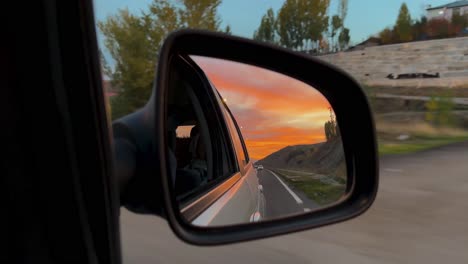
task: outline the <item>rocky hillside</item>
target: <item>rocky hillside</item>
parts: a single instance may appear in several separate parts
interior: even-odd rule
[[[285,169],[299,171],[310,172],[320,174],[337,176],[342,178],[346,178],[346,169],[344,151],[343,151],[341,139],[337,138],[327,142],[309,145],[298,145],[286,147],[258,161],[257,164],[261,164],[265,167],[280,169]]]

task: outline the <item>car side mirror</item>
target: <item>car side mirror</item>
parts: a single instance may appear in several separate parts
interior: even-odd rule
[[[346,73],[314,57],[266,44],[223,34],[194,30],[183,30],[171,34],[166,40],[161,50],[154,94],[155,145],[160,164],[157,172],[161,177],[165,214],[172,229],[179,238],[192,244],[207,245],[223,244],[272,236],[314,228],[350,219],[363,213],[370,207],[376,197],[378,182],[378,162],[375,129],[368,101],[358,83]]]

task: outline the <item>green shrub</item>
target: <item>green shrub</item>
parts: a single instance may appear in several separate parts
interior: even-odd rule
[[[426,108],[426,113],[425,117],[426,121],[438,127],[447,127],[455,125],[455,120],[453,112],[455,105],[453,101],[453,97],[448,92],[440,96],[431,96],[430,100],[425,104]]]

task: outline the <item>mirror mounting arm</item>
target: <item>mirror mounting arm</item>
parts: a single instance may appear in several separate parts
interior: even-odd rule
[[[154,123],[151,119],[152,115],[152,108],[147,106],[151,104],[152,99],[150,99],[150,103],[141,109],[133,113],[114,121],[112,125],[113,129],[114,169],[114,178],[119,191],[120,205],[125,207],[129,210],[136,213],[146,214],[163,215],[162,192],[158,172],[157,174],[159,164],[155,162],[154,143],[153,135],[154,133]]]
[[[117,183],[121,200],[129,183],[132,179],[135,173],[136,169],[136,147],[128,140],[124,138],[115,138],[113,142],[114,150],[114,176]]]

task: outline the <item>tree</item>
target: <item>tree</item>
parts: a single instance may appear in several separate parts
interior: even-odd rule
[[[452,16],[452,18],[451,23],[454,28],[454,29],[459,30],[457,33],[457,34],[463,30],[464,29],[468,28],[468,14],[463,14],[463,15],[457,12],[454,12]]]
[[[331,0],[286,0],[278,12],[277,21],[277,31],[279,38],[279,43],[283,46],[289,48],[303,50],[307,47],[308,44],[315,44],[318,48],[318,42],[322,39],[323,33],[327,31],[328,25],[328,17],[327,13],[330,1]]]
[[[329,141],[338,137],[339,137],[339,129],[336,122],[332,120],[331,121],[327,121],[324,126],[325,134],[327,141]]]
[[[230,25],[227,25],[225,28],[224,33],[228,34],[229,35],[233,34],[232,33],[231,30]]]
[[[306,41],[309,41],[318,46],[318,45],[324,34],[328,29],[328,22],[329,18],[328,13],[328,9],[330,4],[330,0],[305,0],[304,7],[306,11],[305,16],[305,23],[307,31],[306,36]]]
[[[455,37],[460,30],[461,30],[459,27],[453,26],[451,22],[445,19],[441,18],[437,19],[432,19],[427,22],[426,28],[426,32],[429,38],[433,39],[444,38]]]
[[[177,29],[187,27],[220,31],[220,22],[216,10],[222,0],[180,0],[175,4],[168,0],[154,0],[149,6],[149,11],[143,12],[139,15],[132,14],[126,9],[120,10],[114,15],[108,17],[103,21],[98,22],[98,26],[105,38],[104,43],[115,64],[112,68],[108,67],[106,74],[111,78],[113,87],[118,87],[118,95],[111,98],[112,118],[114,119],[135,111],[143,106],[151,95],[156,63],[160,48],[165,37],[171,32]]]
[[[319,42],[319,48],[318,52],[320,53],[321,52],[326,52],[330,50],[330,47],[328,42],[326,38],[322,38]]]
[[[395,25],[391,28],[387,28],[383,30],[378,34],[382,44],[389,44],[413,41],[414,40],[419,40],[434,39],[455,37],[459,36],[463,29],[468,27],[468,14],[462,15],[456,12],[454,12],[451,20],[443,18],[434,18],[429,20],[424,16],[412,22],[407,6],[403,3],[400,8],[399,14]]]
[[[106,22],[99,22],[98,25],[105,37],[104,43],[115,63],[114,67],[109,74],[114,87],[119,87],[119,96],[111,99],[112,109],[112,117],[114,118],[136,110],[145,104],[151,93],[151,83],[154,77],[153,71],[156,60],[157,52],[157,48],[162,38],[155,38],[154,30],[148,20],[131,14],[127,9],[119,10],[115,16],[108,17]],[[147,36],[154,36],[152,38]]]
[[[347,28],[343,28],[343,29],[340,33],[339,38],[338,36],[338,41],[340,50],[343,50],[347,48],[350,40],[350,30]]]
[[[382,44],[386,45],[387,44],[395,43],[395,35],[393,30],[389,28],[385,28],[385,29],[381,31],[378,35],[380,39]]]
[[[344,23],[347,15],[348,1],[346,0],[340,0],[338,7],[337,14],[332,17],[330,23],[331,28],[330,32],[332,51],[342,50],[346,48],[349,42],[350,36],[350,31],[347,27],[346,29]],[[336,35],[338,38],[336,39]]]
[[[465,15],[462,15],[459,13],[454,12],[452,16],[452,24],[456,27],[460,27],[458,28],[464,29],[468,27],[468,15],[464,14]]]
[[[269,8],[264,16],[262,17],[261,22],[257,30],[254,32],[253,39],[260,41],[275,43],[276,41],[276,20],[274,12],[272,8]]]
[[[412,30],[413,40],[422,40],[426,39],[427,35],[426,33],[427,19],[424,15],[420,19],[415,21],[412,27]]]
[[[282,6],[278,13],[277,22],[277,30],[279,37],[279,41],[282,46],[289,48],[296,48],[303,45],[303,41],[305,37],[305,28],[300,21],[300,18],[298,8],[298,0],[286,0]]]
[[[221,0],[178,0],[183,4],[184,8],[179,9],[180,16],[183,23],[185,27],[207,29],[219,31],[220,20],[217,14],[217,7],[221,4]]]
[[[324,130],[327,142],[328,141],[329,141],[340,136],[339,129],[336,120],[335,116],[331,107],[329,108],[330,112],[330,120],[328,121],[324,124]]]
[[[348,0],[341,0],[339,4],[338,11],[338,13],[343,23],[343,27],[344,26],[344,22],[347,16],[348,6]]]
[[[400,8],[394,30],[397,37],[400,42],[408,42],[412,40],[412,22],[410,14],[407,6],[406,3],[403,3]]]
[[[341,18],[337,15],[333,15],[331,21],[331,37],[332,49],[336,49],[337,44],[336,43],[335,39],[334,39],[338,31],[342,28],[343,24],[343,22]]]
[[[324,130],[326,138],[327,142],[328,141],[332,138],[331,125],[330,121],[327,121],[324,126]]]

